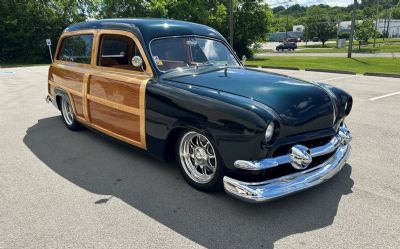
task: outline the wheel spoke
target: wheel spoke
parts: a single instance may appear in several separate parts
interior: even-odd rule
[[[207,164],[206,164],[204,165],[203,165],[202,169],[201,167],[202,171],[202,174],[207,175]]]
[[[206,167],[212,172],[214,172],[215,168],[209,163],[209,165],[208,163]]]

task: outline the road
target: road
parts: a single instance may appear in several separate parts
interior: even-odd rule
[[[289,51],[281,51],[279,52],[273,52],[259,53],[255,54],[255,57],[276,57],[280,56],[295,57],[310,57],[308,56],[315,57],[347,57],[347,53],[300,53]],[[400,52],[394,52],[390,53],[352,53],[352,57],[361,58],[369,57],[376,58],[400,58]]]
[[[354,107],[347,123],[354,135],[352,155],[343,170],[331,180],[315,188],[275,201],[259,205],[246,204],[230,197],[224,193],[208,194],[196,191],[185,183],[174,164],[157,161],[143,152],[94,132],[87,130],[72,132],[66,129],[57,110],[43,101],[47,90],[47,66],[0,69],[0,199],[0,248],[239,248],[400,248],[400,110],[400,85],[398,79],[298,71],[270,70],[309,80],[323,81],[342,88],[354,96]]]
[[[275,50],[276,46],[277,46],[282,43],[280,42],[266,42],[261,44],[261,49],[268,49]],[[297,45],[300,46],[304,46],[308,45],[309,46],[322,45],[322,42],[315,42],[309,41],[308,43],[304,42],[298,42]],[[326,44],[331,44],[336,43],[336,41],[327,41]]]

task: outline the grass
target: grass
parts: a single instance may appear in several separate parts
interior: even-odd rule
[[[371,53],[394,52],[400,52],[400,39],[398,38],[385,39],[379,38],[376,42],[376,48],[373,47],[373,40],[369,40],[367,45],[361,45],[360,50],[358,41],[354,41],[353,46],[353,53]],[[296,53],[344,53],[348,50],[347,46],[343,48],[336,48],[336,43],[328,43],[322,48],[322,44],[303,46],[298,46],[303,50],[297,50]],[[345,44],[348,45],[348,40]]]
[[[299,57],[277,57],[259,58],[247,61],[246,64],[248,65],[269,66],[277,66],[296,67],[302,69],[308,68],[319,69],[324,69],[343,70],[350,71],[358,73],[373,72],[382,73],[395,73],[400,74],[400,59],[386,58],[355,58],[325,57]]]

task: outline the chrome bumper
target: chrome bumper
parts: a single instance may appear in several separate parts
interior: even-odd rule
[[[351,152],[351,147],[349,144],[351,137],[350,133],[344,125],[339,131],[335,138],[340,139],[332,145],[332,139],[325,147],[330,147],[325,151],[328,153],[321,153],[321,150],[313,150],[318,153],[314,154],[312,149],[307,152],[313,156],[318,156],[329,153],[334,152],[326,161],[310,169],[278,178],[260,182],[244,182],[225,176],[223,180],[225,191],[229,194],[244,201],[253,202],[264,202],[288,195],[317,185],[331,178],[341,170],[345,164]],[[296,159],[291,155],[287,155],[283,161],[286,163],[292,163],[293,167],[295,167],[294,162]],[[248,162],[248,166],[254,165],[257,167],[265,169],[264,167],[260,167],[260,165],[267,165],[260,162]],[[274,164],[273,168],[279,165]],[[256,169],[247,169],[251,171]],[[322,149],[323,146],[317,148]],[[335,148],[332,151],[332,146]]]

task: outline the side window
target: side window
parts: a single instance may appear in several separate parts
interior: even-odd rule
[[[104,67],[108,67],[120,69],[139,71],[142,71],[142,69],[132,65],[131,60],[134,56],[138,55],[142,57],[134,41],[129,37],[122,35],[107,35],[109,34],[101,36],[100,48],[98,61],[97,65]],[[145,65],[143,65],[143,66],[145,70]]]
[[[59,60],[87,64],[91,64],[91,54],[93,38],[93,35],[89,34],[90,35],[82,35],[70,36],[63,39],[60,51],[58,57]]]

